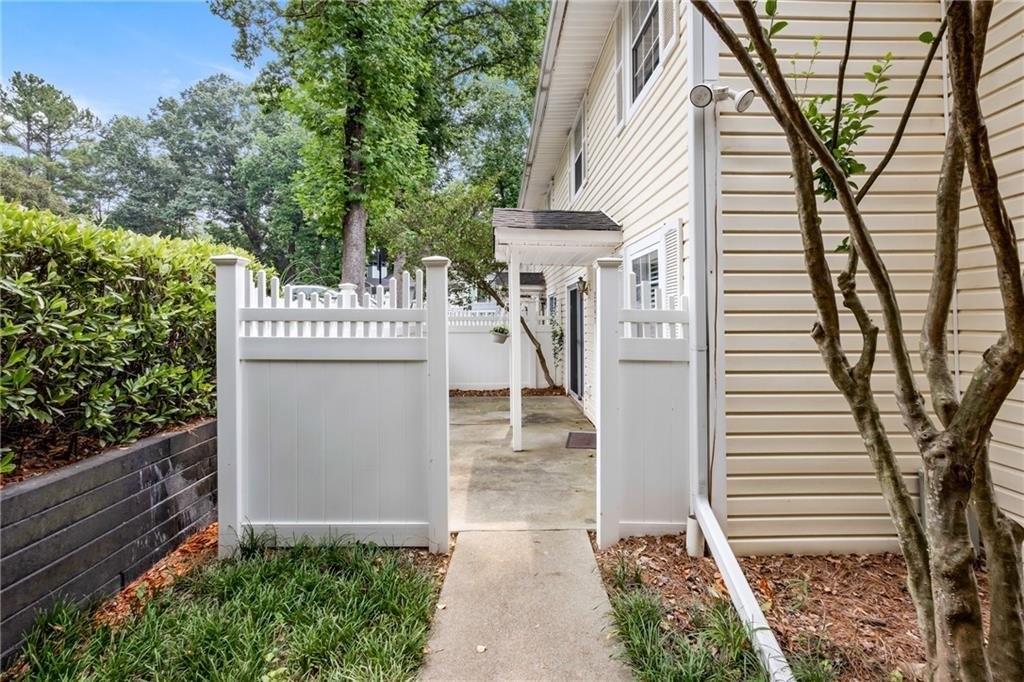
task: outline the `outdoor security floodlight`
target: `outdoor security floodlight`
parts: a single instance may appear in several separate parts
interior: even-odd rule
[[[727,86],[712,86],[705,83],[701,83],[693,87],[689,94],[689,100],[696,108],[705,108],[713,102],[728,99],[733,100],[736,112],[742,113],[749,109],[756,95],[754,89],[747,89],[739,91]]]
[[[692,105],[700,109],[707,107],[715,98],[714,93],[709,85],[702,83],[691,88],[689,95],[689,99]]]
[[[755,96],[755,91],[749,88],[738,92],[730,88],[726,90],[728,97],[734,101],[734,105],[737,112],[742,113],[746,111],[750,107],[754,100]]]

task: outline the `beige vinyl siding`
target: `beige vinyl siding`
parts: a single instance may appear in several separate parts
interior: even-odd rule
[[[994,6],[986,47],[980,90],[1002,195],[1018,233],[1020,249],[1024,253],[1024,2],[1002,0]],[[983,352],[1005,328],[992,248],[980,219],[973,193],[967,179],[963,193],[959,250],[960,268],[957,282],[959,379],[961,388],[966,388]],[[990,456],[997,497],[1002,507],[1020,521],[1024,521],[1024,383],[1023,379],[1011,394],[993,426]]]
[[[869,462],[846,405],[829,378],[809,333],[816,318],[804,266],[787,151],[783,136],[759,99],[745,114],[737,114],[728,102],[720,106],[721,232],[724,297],[725,400],[728,535],[737,553],[878,551],[896,549],[894,532]],[[898,290],[909,346],[915,350],[928,290],[934,235],[934,195],[944,135],[942,64],[935,61],[899,152],[861,207]],[[916,37],[924,30],[935,30],[941,13],[938,1],[919,2],[858,2],[854,45],[847,74],[846,95],[868,90],[862,75],[887,50],[894,54],[890,88],[872,132],[861,141],[857,155],[871,170],[889,143],[927,49]],[[812,37],[821,35],[821,52],[807,86],[809,94],[832,92],[842,50],[849,3],[787,0],[779,3],[780,18],[790,22],[776,43],[788,71],[790,54],[810,54]],[[894,380],[883,340],[873,383],[908,485],[915,492],[919,457],[904,429],[891,393]],[[821,206],[826,248],[831,252],[847,233],[846,222],[835,202]],[[748,88],[737,62],[723,49],[720,66],[722,82]],[[843,314],[844,346],[853,352],[861,342],[851,315]],[[863,273],[857,285],[879,325],[878,301]],[[844,253],[828,257],[834,274],[846,263]],[[722,4],[733,27],[742,28],[733,6]],[[921,367],[915,352],[911,357],[919,373]]]
[[[676,41],[661,58],[659,70],[621,126],[616,122],[615,32],[612,26],[587,89],[584,118],[585,123],[586,179],[577,195],[572,197],[570,148],[567,130],[565,147],[553,181],[551,208],[566,210],[601,210],[623,226],[623,244],[625,249],[657,232],[679,227],[688,210],[689,198],[686,143],[689,109],[685,98],[688,91],[687,36],[684,7],[675,0],[666,0],[674,3],[678,26]],[[595,313],[594,301],[595,281],[593,268],[587,268],[590,294],[585,297],[585,344],[584,409],[588,417],[595,419],[593,380],[595,363],[593,356]],[[547,268],[545,272],[549,293],[557,295],[568,345],[568,328],[565,324],[565,287],[585,272],[579,268]],[[674,252],[673,262],[661,264],[666,280],[681,285],[683,268],[681,249],[665,247],[665,255]]]

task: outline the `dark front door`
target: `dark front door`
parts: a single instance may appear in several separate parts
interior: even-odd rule
[[[569,324],[569,387],[571,393],[578,399],[583,400],[583,381],[584,343],[583,320],[583,301],[579,289],[575,287],[569,290],[569,304],[568,308]]]

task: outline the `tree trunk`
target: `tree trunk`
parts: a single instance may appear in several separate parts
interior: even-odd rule
[[[362,119],[363,113],[359,104],[354,104],[348,112],[345,127],[345,147],[344,164],[349,184],[347,193],[349,198],[346,204],[342,232],[343,245],[342,264],[342,283],[355,283],[358,298],[361,302],[365,286],[366,272],[366,238],[367,212],[362,198],[365,188],[363,184],[363,165],[361,153],[361,147],[365,134],[365,130]],[[357,78],[352,86],[356,95],[355,102],[359,103],[362,90],[359,82]]]
[[[404,271],[407,260],[407,256],[403,253],[395,255],[393,275],[399,283],[397,290],[397,301],[395,302],[398,307],[402,307],[406,305],[406,301],[404,299],[405,292],[404,287],[401,286],[401,276]]]
[[[931,550],[929,554],[937,639],[946,646],[939,646],[940,657],[938,663],[937,680],[987,681],[991,679],[983,632],[980,600],[973,567],[974,553],[968,531],[966,512],[972,485],[973,471],[968,471],[962,463],[968,459],[961,439],[947,431],[940,436],[924,454],[928,477],[926,530]]]
[[[523,329],[532,343],[546,381],[549,388],[555,388],[556,385],[552,377],[542,348],[539,341],[530,328],[524,317],[520,315],[520,319]],[[506,307],[499,293],[485,280],[482,279],[477,281],[477,285],[493,298],[500,307]],[[512,314],[511,306],[508,306],[509,314]]]
[[[977,459],[972,500],[985,552],[991,601],[989,641],[995,644],[988,649],[993,680],[1017,680],[1024,670],[1024,600],[1022,569],[1021,544],[1024,538],[1020,525],[1005,515],[997,504],[991,479],[987,448]]]
[[[357,200],[348,202],[344,218],[342,235],[343,241],[342,282],[355,284],[360,301],[364,290],[365,280],[365,262],[367,213],[362,201]]]

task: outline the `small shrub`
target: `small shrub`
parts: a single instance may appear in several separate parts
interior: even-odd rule
[[[205,241],[152,237],[64,218],[0,200],[0,425],[17,461],[19,451],[36,446],[40,440],[67,442],[72,452],[80,435],[108,444],[126,442],[166,425],[214,412],[215,348],[214,268],[209,257],[237,249]]]

